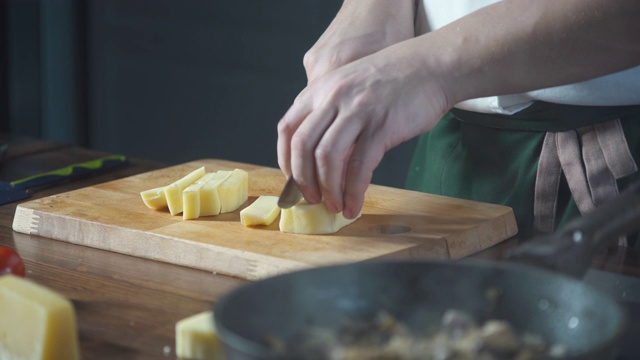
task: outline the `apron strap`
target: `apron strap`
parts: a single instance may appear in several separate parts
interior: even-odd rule
[[[547,132],[543,144],[536,176],[534,199],[534,229],[544,232],[552,232],[555,228],[555,219],[560,178],[563,171],[574,200],[581,214],[585,214],[618,194],[617,179],[628,175],[637,171],[637,166],[630,151],[619,118],[602,123],[583,127],[578,129],[560,132]],[[622,246],[626,246],[626,238],[621,238],[618,243]]]

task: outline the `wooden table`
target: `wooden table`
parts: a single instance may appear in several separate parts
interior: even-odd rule
[[[14,232],[11,227],[17,202],[0,206],[0,245],[17,249],[25,262],[28,278],[55,290],[73,300],[77,314],[82,355],[84,359],[175,359],[175,340],[174,327],[177,320],[208,309],[224,294],[242,284],[243,280],[182,267]],[[9,181],[107,155],[96,151],[33,139],[15,138],[10,140],[8,152],[0,159],[0,180]],[[69,183],[32,194],[31,200],[164,167],[165,164],[133,158],[128,166],[105,174]],[[640,277],[640,251],[612,246],[594,260],[594,268]],[[518,235],[473,257],[500,260],[506,250],[516,246],[523,237]],[[0,142],[7,139],[8,135],[0,135]]]

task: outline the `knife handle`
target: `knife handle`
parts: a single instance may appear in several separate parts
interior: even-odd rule
[[[20,179],[10,182],[17,189],[25,190],[48,187],[60,184],[69,181],[92,175],[98,174],[111,169],[121,166],[126,165],[128,161],[127,157],[123,155],[112,155],[81,163],[73,164],[66,167]]]

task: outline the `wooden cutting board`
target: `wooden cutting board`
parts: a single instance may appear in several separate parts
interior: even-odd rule
[[[480,251],[516,234],[517,228],[512,210],[508,207],[445,197],[375,185],[371,185],[367,191],[362,218],[332,235],[302,235],[283,233],[278,230],[278,219],[270,226],[246,227],[239,222],[239,211],[261,195],[278,195],[286,181],[279,169],[214,159],[204,159],[23,203],[17,206],[13,224],[15,231],[126,254],[205,270],[253,280],[302,268],[383,258],[427,258],[456,259]],[[202,165],[208,172],[240,168],[249,171],[249,199],[241,208],[231,213],[184,221],[181,216],[171,216],[168,211],[158,211],[147,208],[140,199],[140,191],[169,184]]]

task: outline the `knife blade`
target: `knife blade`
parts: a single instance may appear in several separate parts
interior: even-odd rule
[[[127,157],[122,155],[111,155],[86,162],[73,164],[66,167],[43,173],[38,174],[10,182],[0,182],[0,205],[2,205],[27,198],[36,189],[42,189],[85,177],[98,174],[114,168],[126,165],[128,161]]]
[[[284,187],[278,200],[278,206],[282,209],[287,209],[297,204],[302,198],[302,194],[294,180],[292,176],[290,176],[287,181]]]

